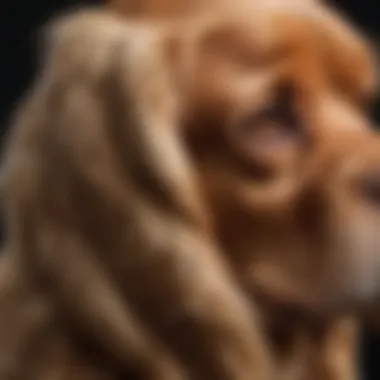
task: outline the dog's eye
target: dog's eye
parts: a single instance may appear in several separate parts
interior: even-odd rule
[[[300,119],[295,106],[294,101],[295,96],[290,86],[282,85],[277,88],[277,90],[274,99],[260,110],[257,116],[257,121],[264,123],[276,124],[276,127],[282,129],[285,134],[297,134],[301,132],[301,126]]]
[[[305,132],[301,116],[297,108],[295,94],[292,87],[288,86],[278,86],[272,101],[259,110],[257,109],[250,113],[236,123],[230,131],[231,140],[240,157],[243,157],[246,162],[251,165],[274,169],[288,165],[305,145]]]
[[[261,109],[248,114],[241,122],[237,132],[241,143],[253,154],[273,154],[278,149],[284,147],[298,139],[303,132],[302,124],[294,103],[294,95],[291,88],[287,86],[280,86],[277,90],[272,102],[268,103]]]

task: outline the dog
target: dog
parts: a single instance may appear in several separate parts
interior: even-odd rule
[[[189,23],[189,29],[175,23],[148,25],[128,23],[105,14],[79,14],[57,26],[46,68],[19,113],[6,155],[4,199],[9,230],[7,247],[13,269],[24,281],[8,288],[1,305],[4,330],[10,332],[7,346],[16,348],[6,356],[2,379],[26,371],[31,379],[52,373],[72,379],[88,376],[113,379],[120,362],[137,366],[146,378],[183,378],[182,365],[196,378],[244,378],[267,375],[266,354],[252,311],[252,299],[264,310],[267,302],[323,318],[377,298],[377,234],[362,236],[345,213],[347,203],[372,229],[372,195],[378,143],[359,107],[368,92],[368,77],[343,82],[338,65],[347,61],[331,59],[319,33],[320,20],[306,10],[300,15],[263,7],[255,25],[238,10]],[[31,325],[32,334],[22,333],[23,343],[14,331],[26,329],[27,321],[14,318],[27,299],[41,313]],[[106,346],[107,356],[81,346],[90,336]],[[357,267],[358,245],[352,243],[362,239],[368,245],[361,273]],[[288,31],[278,40],[268,41],[274,26]],[[171,88],[167,71],[176,78]],[[38,358],[29,365],[24,356]],[[98,306],[97,293],[103,302],[113,302]],[[197,352],[185,344],[192,341]],[[274,337],[270,344],[280,345]],[[357,171],[369,174],[365,179]],[[74,363],[67,374],[70,359]],[[42,355],[50,348],[50,356]]]
[[[358,356],[358,344],[357,339],[359,331],[358,322],[353,316],[348,316],[339,321],[334,319],[331,324],[326,326],[318,343],[312,343],[320,350],[312,353],[316,358],[317,368],[314,363],[309,369],[308,378],[344,379],[356,378],[358,371],[356,360]],[[348,81],[348,88],[351,81],[354,88],[360,81],[365,88],[364,82],[371,86],[375,83],[369,53],[371,49],[367,42],[352,27],[336,9],[327,7],[319,1],[311,3],[317,8],[324,7],[322,28],[329,31],[335,36],[327,44],[335,60],[342,60],[336,67],[341,67],[341,73],[343,81]],[[223,1],[172,1],[149,0],[137,2],[125,0],[112,0],[108,1],[110,8],[130,19],[138,17],[143,18],[187,17],[195,12],[200,12],[206,7],[215,7],[227,3]],[[300,357],[304,357],[305,343],[300,350],[289,351],[297,353]],[[376,325],[376,316],[373,324],[374,317],[364,318],[371,326]],[[295,362],[297,369],[300,365],[296,358],[291,357],[290,362]],[[243,2],[233,3],[233,7],[239,7]],[[339,46],[345,46],[345,51],[341,52]],[[289,370],[290,378],[294,378],[293,372]],[[298,4],[295,2],[291,2],[291,7]],[[340,55],[335,54],[334,51],[340,51]]]
[[[356,363],[358,346],[357,340],[358,332],[358,322],[354,316],[346,316],[340,320],[333,319],[331,323],[327,323],[319,333],[319,339],[311,342],[312,350],[305,342],[305,337],[300,338],[295,332],[296,337],[295,341],[301,340],[300,348],[296,347],[292,350],[288,345],[286,349],[293,354],[287,356],[289,368],[296,367],[298,371],[305,355],[305,351],[312,351],[313,364],[306,370],[308,378],[340,379],[357,378],[358,370]],[[375,83],[370,54],[370,48],[366,42],[336,10],[318,2],[313,2],[312,6],[316,9],[323,10],[319,15],[321,22],[321,32],[328,31],[334,38],[327,38],[324,44],[331,53],[330,58],[334,60],[337,68],[336,75],[341,76],[341,84],[346,82],[345,86],[354,90],[348,92],[352,95],[357,89],[359,94],[366,93],[371,86]],[[201,12],[206,7],[217,7],[229,3],[224,1],[171,1],[149,0],[137,2],[122,0],[113,0],[108,1],[110,8],[130,19],[135,18],[180,18],[192,16],[196,12]],[[288,377],[294,379],[294,373],[290,369]],[[231,5],[234,7],[240,7],[243,1]],[[291,6],[297,6],[297,2],[291,2]],[[302,359],[297,361],[297,355]],[[345,47],[342,52],[341,46]],[[276,2],[272,2],[275,7]]]

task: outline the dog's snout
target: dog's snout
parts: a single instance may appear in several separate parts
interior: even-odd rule
[[[380,206],[380,166],[363,173],[361,180],[361,184],[362,194],[369,203]]]

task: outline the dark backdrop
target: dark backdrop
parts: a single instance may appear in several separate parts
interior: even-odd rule
[[[35,70],[37,34],[39,25],[62,9],[73,6],[78,4],[100,2],[95,0],[90,1],[60,0],[0,0],[0,39],[1,43],[0,68],[0,139],[5,133],[9,115],[15,102],[23,92],[33,76]],[[335,0],[334,3],[342,9],[349,17],[355,23],[376,42],[380,37],[380,7],[376,0]],[[380,345],[380,339],[365,331],[363,337],[362,363],[365,374],[365,380],[380,380]],[[380,102],[373,109],[374,117],[380,122]]]

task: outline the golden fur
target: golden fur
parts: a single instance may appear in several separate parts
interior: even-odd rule
[[[302,340],[302,344],[296,343],[294,350],[288,346],[290,362],[289,368],[295,367],[299,371],[300,363],[305,362],[305,351],[311,351],[315,361],[306,371],[308,377],[330,379],[354,379],[358,374],[357,362],[358,352],[358,324],[355,316],[348,316],[338,320],[334,319],[320,333],[321,337],[317,343],[312,342],[312,351],[307,345],[301,329],[300,334],[302,338],[297,337],[296,341]],[[361,88],[365,91],[357,91],[358,96],[375,87],[376,83],[374,76],[373,66],[368,45],[363,39],[336,10],[332,9],[313,1],[309,3],[316,8],[324,8],[323,12],[318,14],[322,22],[320,33],[330,33],[333,37],[324,42],[326,50],[330,52],[329,59],[333,60],[336,68],[335,73],[349,93],[356,89]],[[180,1],[164,0],[146,0],[137,2],[132,0],[109,0],[108,3],[111,8],[129,18],[139,17],[143,18],[172,17],[188,17],[206,8],[229,4],[229,1],[219,0]],[[232,7],[240,7],[244,0],[237,2],[233,2]],[[294,378],[294,372],[289,370],[290,378]],[[271,3],[276,7],[276,0]],[[298,4],[295,0],[291,4]],[[375,321],[372,325],[376,325],[376,316]],[[256,0],[256,4],[261,2]]]
[[[10,224],[10,250],[31,273],[33,285],[39,288],[41,279],[47,282],[47,290],[70,321],[86,331],[103,344],[113,360],[120,362],[121,372],[130,366],[143,378],[182,379],[181,366],[171,357],[179,354],[196,378],[249,378],[254,375],[260,377],[265,358],[258,340],[259,330],[254,328],[254,315],[223,262],[207,229],[192,167],[177,137],[177,103],[169,69],[170,53],[165,44],[170,42],[159,28],[151,29],[142,25],[126,25],[110,15],[95,12],[79,14],[55,26],[52,46],[42,75],[26,101],[10,143],[6,166],[6,209]],[[12,367],[2,378],[14,375]],[[172,346],[168,350],[161,340]]]
[[[371,132],[360,107],[372,86],[371,67],[364,48],[350,50],[351,44],[340,52],[367,69],[359,76],[341,77],[349,62],[331,56],[341,34],[321,33],[322,26],[331,21],[322,10],[318,17],[306,6],[300,14],[285,9],[262,6],[252,19],[245,19],[246,8],[183,21],[127,22],[102,12],[83,12],[57,23],[43,72],[21,107],[7,150],[4,178],[4,197],[8,227],[7,256],[10,278],[3,278],[0,318],[6,339],[0,343],[0,376],[5,380],[28,374],[27,379],[55,378],[68,379],[116,379],[132,370],[145,379],[252,379],[287,378],[289,364],[282,349],[284,329],[275,316],[292,311],[307,333],[285,336],[297,350],[307,340],[328,336],[324,320],[376,298],[380,289],[376,279],[380,264],[375,254],[380,246],[373,220],[378,217],[361,185],[364,180],[360,173],[374,174],[374,165],[380,160],[379,143]],[[304,361],[307,365],[315,356],[311,354]],[[358,268],[359,252],[363,266]]]

